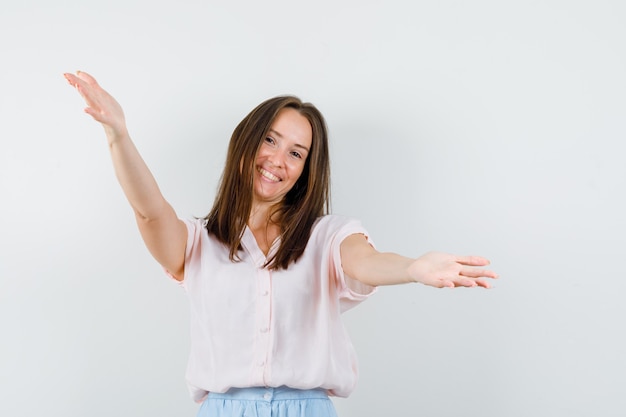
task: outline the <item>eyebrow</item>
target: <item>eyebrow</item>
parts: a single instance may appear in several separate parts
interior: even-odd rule
[[[267,132],[273,134],[281,139],[284,138],[282,134],[277,131],[273,129],[271,129]],[[307,151],[308,152],[310,152],[310,149],[303,145],[296,143],[294,146],[298,147]]]

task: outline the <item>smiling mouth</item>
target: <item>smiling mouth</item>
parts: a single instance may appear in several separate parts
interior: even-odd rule
[[[271,173],[261,168],[258,169],[258,170],[263,177],[271,181],[278,182],[282,180],[278,177],[277,177]]]

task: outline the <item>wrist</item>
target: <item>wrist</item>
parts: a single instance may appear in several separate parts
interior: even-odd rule
[[[129,133],[125,128],[121,130],[117,130],[107,126],[104,127],[108,145],[111,147],[116,144],[130,139]]]
[[[421,275],[420,270],[421,264],[419,258],[417,259],[410,259],[406,271],[407,271],[408,281],[411,283],[421,283],[420,277]]]

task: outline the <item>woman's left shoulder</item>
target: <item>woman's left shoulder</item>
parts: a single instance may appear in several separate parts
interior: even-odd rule
[[[356,219],[344,215],[334,214],[329,214],[321,216],[317,219],[314,228],[323,227],[330,227],[334,226],[348,224],[357,221]]]
[[[354,218],[343,215],[333,214],[329,214],[320,217],[317,219],[312,231],[315,234],[323,234],[321,235],[335,234],[346,229],[356,229],[361,230],[362,226],[360,221]]]

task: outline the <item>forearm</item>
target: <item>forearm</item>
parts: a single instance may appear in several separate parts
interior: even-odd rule
[[[125,195],[139,219],[155,220],[166,211],[170,207],[163,197],[157,184],[152,174],[127,133],[117,136],[115,136],[107,132],[107,137],[110,151],[115,173]]]
[[[353,271],[347,272],[348,275],[368,285],[375,286],[394,285],[414,282],[409,273],[409,268],[415,260],[395,253],[386,253],[374,252],[365,257],[353,267]]]

